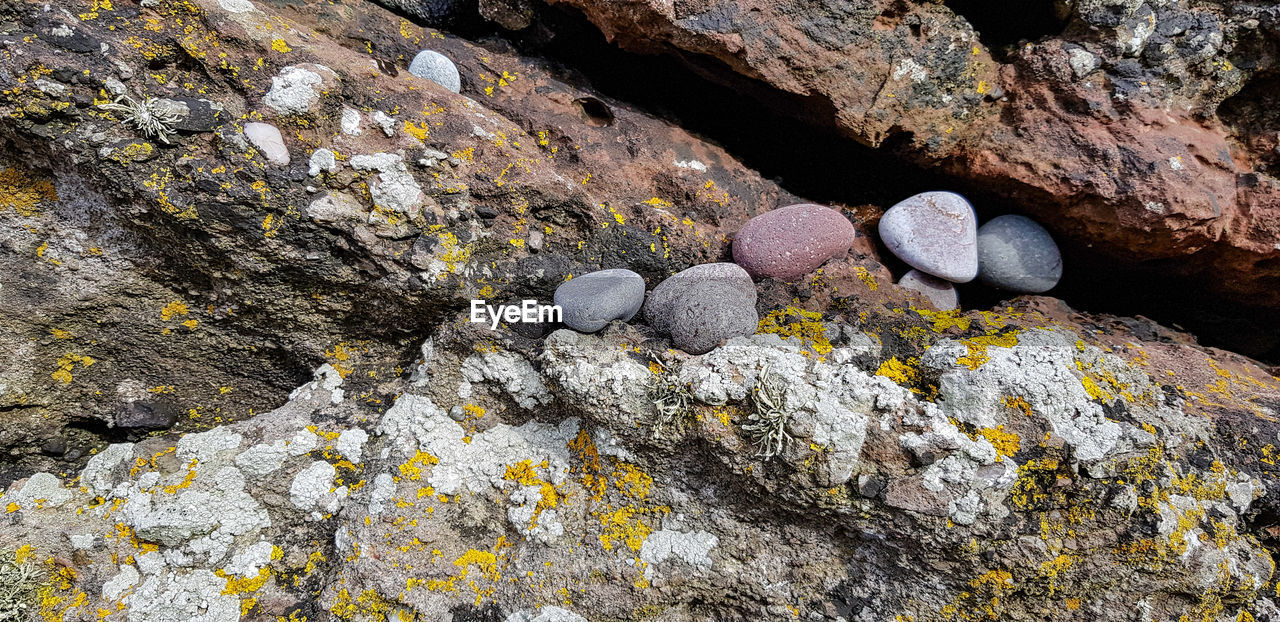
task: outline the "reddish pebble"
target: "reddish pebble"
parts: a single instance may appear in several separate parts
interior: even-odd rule
[[[734,261],[754,277],[793,280],[815,270],[828,260],[848,252],[856,237],[855,228],[839,211],[815,204],[798,204],[773,210],[752,218],[741,228],[733,242]]]

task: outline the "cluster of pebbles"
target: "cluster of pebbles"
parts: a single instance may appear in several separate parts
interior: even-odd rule
[[[607,269],[572,278],[556,288],[553,302],[561,308],[563,324],[579,332],[597,332],[613,321],[628,322],[641,312],[656,332],[669,336],[676,347],[693,354],[706,353],[728,338],[753,334],[758,326],[755,279],[770,278],[791,281],[815,270],[828,260],[849,252],[857,235],[853,226],[841,212],[821,205],[799,204],[776,209],[752,218],[736,234],[732,248],[733,262],[696,265],[664,280],[647,297],[642,276],[627,269]],[[1020,293],[1041,293],[1054,287],[1063,273],[1060,252],[1048,232],[1032,220],[1014,214],[997,217],[979,228],[974,208],[962,195],[938,190],[915,195],[891,207],[879,222],[879,234],[886,248],[913,268],[900,279],[898,285],[917,292],[941,311],[959,307],[955,284],[977,279],[993,287]],[[462,84],[457,67],[448,57],[431,50],[423,50],[410,62],[409,73],[435,82],[457,94]]]
[[[964,197],[956,193],[936,191],[917,194],[895,205],[884,214],[878,228],[882,242],[895,255],[913,268],[897,283],[903,287],[918,292],[940,310],[950,310],[958,307],[958,298],[954,284],[970,282],[975,278],[992,287],[1018,293],[1042,293],[1054,287],[1062,276],[1062,260],[1058,247],[1046,230],[1034,221],[1020,215],[1003,215],[991,220],[979,228],[974,208]]]

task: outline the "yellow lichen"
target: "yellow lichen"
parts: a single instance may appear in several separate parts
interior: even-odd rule
[[[820,313],[809,311],[791,306],[771,312],[761,319],[757,328],[758,332],[776,334],[784,338],[798,338],[805,349],[801,351],[807,356],[814,354],[821,356],[831,352],[832,346],[826,336],[826,329]]]
[[[31,173],[12,168],[0,169],[0,213],[7,209],[12,209],[20,216],[29,217],[37,214],[37,208],[41,203],[57,201],[59,197],[54,187],[50,181],[34,177]]]

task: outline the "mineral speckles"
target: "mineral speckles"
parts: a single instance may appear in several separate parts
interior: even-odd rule
[[[954,286],[951,282],[933,276],[913,269],[901,278],[897,284],[901,287],[919,293],[932,305],[940,311],[949,311],[958,308],[958,295]]]
[[[244,125],[244,136],[270,163],[281,166],[287,166],[290,162],[290,156],[280,132],[274,125],[258,122],[251,122]]]
[[[430,80],[455,93],[459,93],[461,88],[460,76],[457,67],[449,58],[433,50],[424,50],[415,56],[409,67],[409,72],[418,77]]]
[[[918,270],[957,283],[968,282],[977,276],[978,266],[976,215],[968,201],[958,194],[947,192],[925,192],[911,197],[895,205],[886,212],[879,222],[878,229],[883,243],[898,257]]]
[[[670,335],[674,344],[679,348],[692,354],[704,354],[726,339],[753,334],[756,330],[759,320],[755,305],[757,296],[754,284],[749,274],[735,263],[711,263],[691,267],[672,276],[655,287],[644,307],[645,317],[658,332]]]
[[[610,269],[590,273],[573,278],[557,287],[554,294],[554,304],[561,307],[565,326],[587,333],[599,331],[610,322],[616,320],[626,322],[637,314],[644,302],[645,286],[644,279],[633,271],[622,269]]]
[[[979,277],[982,282],[995,287],[1016,292],[1041,293],[1053,288],[1062,276],[1063,265],[1060,251],[1049,233],[1037,223],[1025,217],[1017,215],[1004,215],[991,220],[980,228],[978,233]]]
[[[823,206],[811,204],[797,204],[773,210],[752,218],[739,231],[733,241],[733,260],[754,277],[768,277],[793,280],[816,269],[829,259],[848,252],[857,234],[853,226],[840,212]]]

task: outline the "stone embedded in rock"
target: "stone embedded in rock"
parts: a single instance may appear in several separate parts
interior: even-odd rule
[[[917,270],[957,283],[964,283],[974,279],[978,272],[977,229],[976,216],[972,206],[963,196],[950,192],[934,191],[918,194],[900,202],[889,209],[880,220],[878,228],[882,240],[892,253]]]
[[[1063,268],[1060,251],[1049,233],[1035,221],[1019,215],[1003,215],[983,224],[978,233],[979,277],[982,282],[997,288],[1024,293],[1042,293],[1054,287],[1061,277]]]
[[[755,308],[756,290],[749,274],[738,265],[729,263],[712,263],[695,266],[673,275],[655,287],[644,307],[645,317],[653,328],[660,333],[670,335],[675,346],[692,354],[702,354],[710,351],[726,339],[754,334],[760,321]]]
[[[459,93],[461,88],[460,76],[456,65],[447,57],[433,50],[422,50],[414,59],[410,65],[409,72],[418,77],[430,80],[455,93]]]
[[[562,310],[562,321],[568,327],[581,332],[592,333],[600,330],[613,320],[628,321],[638,313],[644,303],[645,283],[640,274],[624,269],[607,269],[575,277],[561,284],[555,291],[553,300]]]
[[[265,123],[253,122],[244,124],[244,135],[264,156],[270,163],[283,166],[288,165],[290,161],[290,156],[279,130],[275,126]]]
[[[927,301],[940,311],[950,311],[958,308],[958,295],[954,286],[951,282],[916,270],[911,270],[898,281],[897,286],[920,293]]]
[[[793,280],[816,269],[829,259],[848,252],[857,234],[852,224],[837,210],[814,204],[797,204],[773,210],[752,218],[740,229],[733,242],[733,260],[754,277],[766,277]]]

